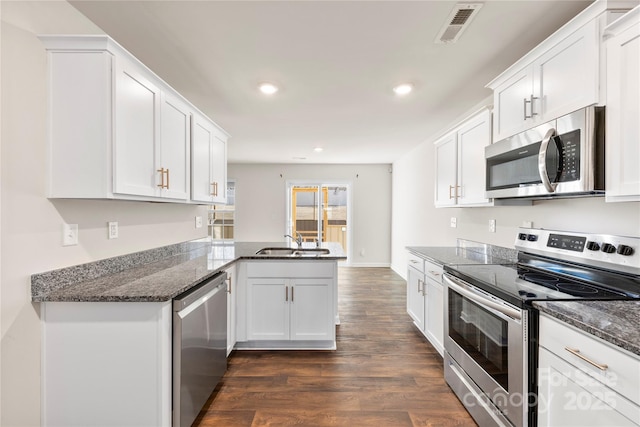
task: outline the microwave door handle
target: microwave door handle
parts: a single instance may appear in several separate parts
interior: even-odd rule
[[[541,144],[538,156],[538,164],[539,174],[542,182],[548,192],[551,193],[555,192],[556,187],[558,183],[551,183],[549,179],[546,164],[546,160],[547,152],[550,140],[556,135],[556,130],[552,128],[547,131],[544,137]]]

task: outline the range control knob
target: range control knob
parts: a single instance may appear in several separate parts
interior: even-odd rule
[[[600,245],[596,242],[592,241],[588,241],[586,246],[588,250],[595,251],[599,251],[600,249]]]
[[[613,245],[608,243],[604,243],[601,250],[606,253],[612,253],[616,252],[616,247]]]
[[[518,238],[520,240],[526,240],[527,238],[527,234],[523,233],[519,233]]]
[[[620,245],[617,249],[617,253],[624,256],[629,256],[633,254],[634,253],[634,249],[631,247],[624,245]]]

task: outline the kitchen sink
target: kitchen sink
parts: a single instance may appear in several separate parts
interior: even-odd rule
[[[325,255],[330,253],[329,249],[323,248],[306,248],[298,249],[294,248],[278,247],[269,247],[260,249],[255,253],[258,255],[275,255],[284,256],[288,255],[299,256],[312,256]]]

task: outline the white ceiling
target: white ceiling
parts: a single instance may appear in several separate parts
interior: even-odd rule
[[[456,44],[437,44],[433,42],[457,1],[98,1],[70,1],[73,5],[231,134],[228,152],[229,163],[390,163],[422,142],[429,140],[491,94],[484,86],[521,56],[586,7],[592,1],[487,1]],[[261,81],[274,82],[282,88],[276,95],[267,98],[256,90]],[[391,88],[401,82],[412,82],[416,91],[403,98],[396,97]],[[312,151],[317,145],[325,149],[320,154]]]

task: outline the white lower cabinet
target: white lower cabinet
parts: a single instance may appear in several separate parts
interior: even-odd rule
[[[238,295],[238,339],[237,348],[335,348],[335,322],[337,311],[337,265],[335,261],[278,261],[254,261],[241,263],[241,290]]]
[[[414,323],[419,330],[423,331],[425,326],[425,297],[424,288],[425,284],[424,271],[424,260],[414,255],[410,254],[407,276],[407,311],[410,317],[413,319]]]
[[[602,426],[619,427],[640,425],[640,358],[614,346],[600,339],[543,314],[540,318],[540,336],[538,382],[538,425],[553,427],[591,427]]]
[[[43,334],[42,357],[42,426],[171,426],[172,408],[172,301],[162,302],[50,302],[41,304],[41,314]]]
[[[416,327],[420,330],[439,353],[443,356],[444,328],[444,302],[443,287],[441,280],[443,270],[442,266],[410,253],[407,278],[407,312],[413,320]]]

